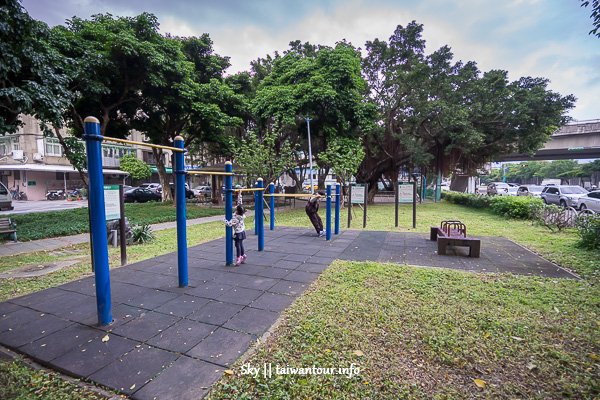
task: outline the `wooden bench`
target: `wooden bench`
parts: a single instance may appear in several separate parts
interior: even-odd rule
[[[13,229],[13,225],[10,219],[11,218],[0,218],[0,234],[12,234],[14,239],[15,244],[17,241],[17,236],[16,229]]]
[[[466,226],[461,222],[457,220],[446,220],[442,222],[440,227],[431,227],[430,234],[430,240],[438,242],[438,254],[446,256],[447,246],[456,246],[469,247],[469,256],[476,258],[480,257],[480,249],[481,245],[479,239],[469,238],[466,233]]]

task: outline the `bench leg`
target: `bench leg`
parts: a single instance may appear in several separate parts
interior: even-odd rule
[[[13,234],[15,244],[16,242],[17,244],[17,235],[16,230]]]
[[[430,227],[430,241],[437,241],[438,232],[438,228],[436,227]]]
[[[439,238],[438,241],[438,254],[441,255],[446,255],[447,248],[448,244],[448,241],[444,238]]]
[[[469,253],[469,257],[475,258],[479,258],[480,256],[480,241],[478,240],[471,242],[471,243],[469,247],[470,249]]]

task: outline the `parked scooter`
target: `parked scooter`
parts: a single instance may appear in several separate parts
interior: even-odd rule
[[[49,200],[59,200],[64,199],[64,191],[62,190],[58,190],[56,191],[48,191],[46,194],[46,199]]]

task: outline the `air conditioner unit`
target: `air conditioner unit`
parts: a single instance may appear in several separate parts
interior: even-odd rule
[[[44,155],[40,153],[33,153],[33,159],[34,161],[43,162],[44,160]]]
[[[22,160],[24,157],[23,150],[13,150],[12,153],[12,158],[15,160]]]

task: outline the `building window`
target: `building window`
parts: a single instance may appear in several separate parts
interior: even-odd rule
[[[7,141],[3,140],[1,141],[0,142],[0,155],[7,155],[9,152],[9,147]]]
[[[58,139],[50,138],[46,138],[45,148],[46,156],[54,156],[61,157],[62,155],[62,147],[59,142]]]

